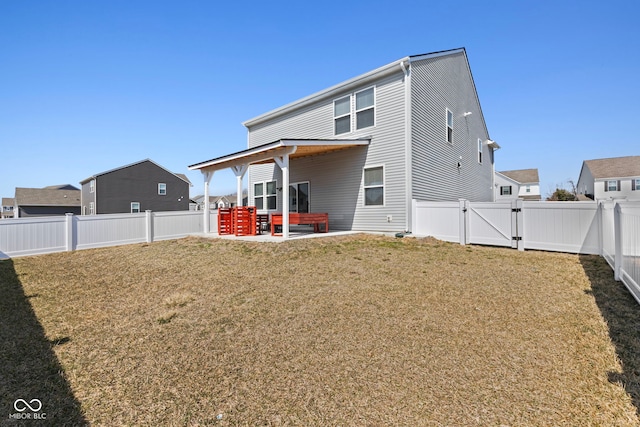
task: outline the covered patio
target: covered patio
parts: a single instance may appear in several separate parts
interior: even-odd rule
[[[289,199],[289,177],[291,160],[298,158],[319,155],[360,146],[368,146],[371,141],[366,139],[283,139],[199,163],[189,166],[189,170],[200,170],[204,178],[204,234],[210,233],[210,185],[215,171],[230,168],[236,176],[237,182],[237,206],[242,206],[242,180],[250,165],[259,164],[276,163],[282,172],[282,212],[290,212]],[[290,220],[289,215],[282,215],[282,238],[286,239],[290,238]]]

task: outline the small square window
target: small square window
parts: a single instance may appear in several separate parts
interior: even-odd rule
[[[139,213],[140,211],[140,203],[138,202],[131,202],[131,213]]]
[[[158,194],[161,195],[166,195],[167,193],[167,187],[166,183],[159,183],[158,186]]]

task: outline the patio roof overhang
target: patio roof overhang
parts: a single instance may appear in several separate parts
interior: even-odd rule
[[[209,183],[215,171],[224,169],[231,168],[237,177],[237,205],[242,205],[242,178],[251,164],[257,164],[276,163],[282,171],[282,212],[289,212],[289,165],[291,159],[318,155],[359,146],[369,146],[371,138],[362,138],[360,139],[282,139],[271,143],[265,144],[189,166],[189,170],[200,170],[204,176],[205,184],[205,196],[204,229],[206,234],[210,229]],[[283,215],[283,237],[288,239],[289,223],[288,215]]]
[[[288,154],[290,159],[323,154],[358,146],[367,146],[370,142],[370,138],[365,138],[361,139],[283,139],[270,143],[265,144],[189,166],[189,170],[213,171],[236,167],[243,165],[272,163],[276,162],[276,158],[281,157]]]

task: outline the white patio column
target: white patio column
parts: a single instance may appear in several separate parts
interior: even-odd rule
[[[238,207],[242,206],[242,180],[244,176],[248,169],[247,163],[242,165],[232,167],[233,172],[236,176],[237,182],[237,205]]]
[[[210,201],[209,188],[210,182],[215,171],[203,171],[204,181],[204,233],[206,234],[210,232]]]
[[[283,196],[282,209],[283,218],[282,223],[282,235],[285,240],[289,237],[289,154],[286,154],[281,157],[276,157],[275,160],[278,165],[282,171],[282,192]]]

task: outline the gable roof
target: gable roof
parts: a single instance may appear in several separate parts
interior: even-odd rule
[[[14,206],[15,200],[14,198],[4,198],[3,196],[2,201],[2,206]]]
[[[473,77],[471,74],[465,47],[440,51],[418,55],[407,56],[366,73],[355,77],[321,91],[315,93],[246,121],[242,123],[247,128],[288,113],[293,110],[315,103],[322,100],[336,96],[359,86],[365,85],[390,74],[403,71],[411,62],[448,55],[463,54],[468,66],[472,81],[473,82]],[[475,91],[475,83],[473,83],[474,91]]]
[[[15,189],[15,195],[16,205],[21,206],[69,206],[80,207],[80,190],[63,190],[48,188],[21,188],[19,187]]]
[[[147,162],[149,162],[175,176],[181,179],[189,184],[189,186],[193,186],[189,179],[183,174],[177,174],[172,172],[160,165],[156,163],[150,159],[145,159],[140,161],[108,170],[91,176],[79,182],[83,184],[87,182],[100,176],[104,175],[123,169]]]
[[[640,156],[628,156],[624,157],[610,158],[587,160],[582,165],[588,167],[594,179],[628,177],[636,177],[640,176]]]
[[[504,171],[496,172],[502,175],[509,178],[514,181],[522,184],[529,183],[539,183],[539,176],[537,167],[532,169],[512,170],[508,171]]]
[[[70,184],[62,184],[60,185],[55,185],[43,187],[44,189],[48,189],[67,190],[79,190],[78,188]]]

